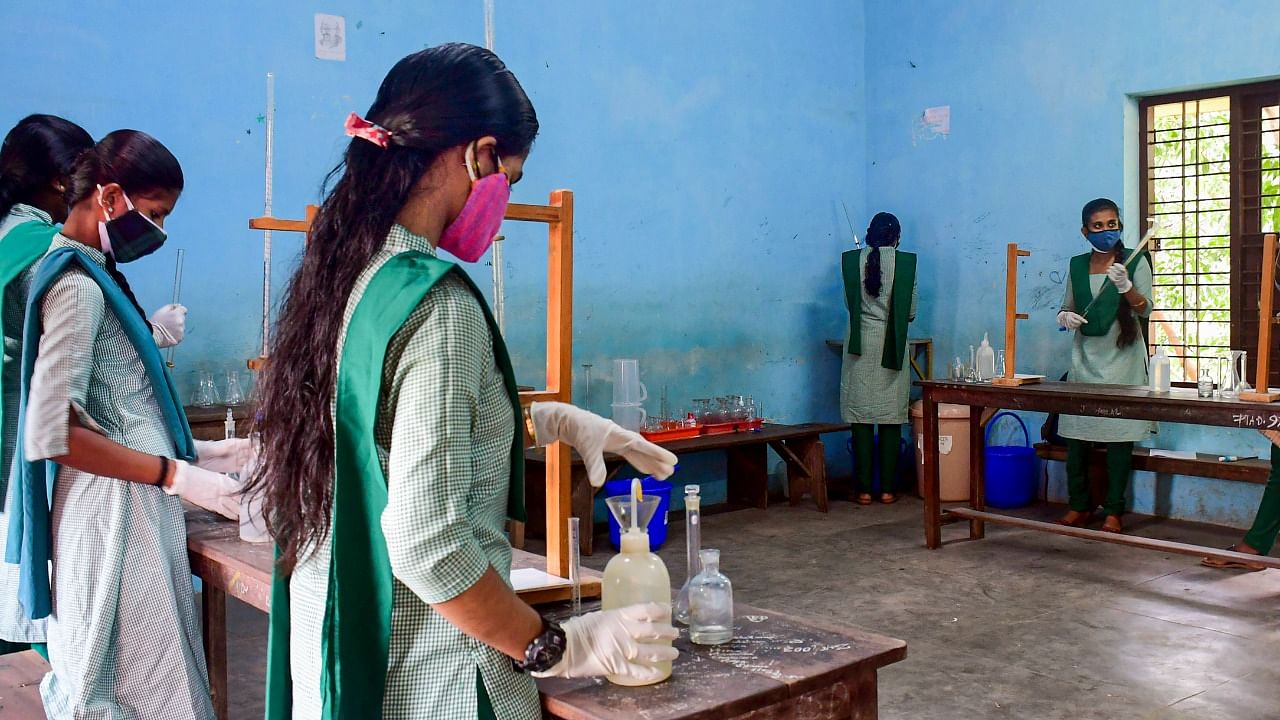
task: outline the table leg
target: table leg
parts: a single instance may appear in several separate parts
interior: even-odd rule
[[[985,491],[984,458],[985,444],[983,435],[984,427],[983,419],[984,415],[983,408],[971,406],[969,422],[970,426],[970,507],[979,510],[985,510]],[[970,539],[982,539],[985,535],[985,522],[980,520],[969,520]]]
[[[924,523],[926,547],[930,549],[938,549],[941,543],[940,490],[939,467],[939,429],[938,406],[930,389],[926,387],[923,392],[923,447],[922,454],[924,497]]]
[[[731,447],[727,449],[727,470],[728,498],[730,503],[760,509],[767,509],[768,495],[767,444],[754,444],[752,445]]]
[[[878,685],[877,672],[874,668],[857,673],[851,679],[850,720],[878,720]]]
[[[507,526],[510,543],[513,548],[523,550],[525,546],[525,523],[513,520],[509,520]]]
[[[228,717],[226,630],[226,596],[224,591],[214,587],[208,582],[203,582],[202,594],[203,641],[214,713],[217,720],[224,720]]]
[[[803,467],[803,471],[788,464],[788,478],[792,505],[799,504],[803,492],[802,487],[807,487],[821,512],[829,512],[827,486],[825,474],[825,445],[815,436],[807,438],[796,438],[783,443],[800,462]]]

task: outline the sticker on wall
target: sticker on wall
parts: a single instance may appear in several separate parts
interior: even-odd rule
[[[914,146],[921,141],[929,141],[940,138],[946,139],[950,133],[950,106],[927,107],[922,114],[915,119],[912,130],[912,141]]]
[[[346,44],[345,17],[318,13],[314,15],[315,29],[315,54],[318,59],[338,61],[346,61]]]

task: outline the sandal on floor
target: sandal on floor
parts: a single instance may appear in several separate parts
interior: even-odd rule
[[[870,493],[860,493],[853,499],[859,505],[869,506],[873,503],[873,499]]]
[[[880,503],[888,505],[897,502],[898,498],[897,494],[891,493],[883,493],[880,498]]]
[[[1244,561],[1229,559],[1222,559],[1206,557],[1201,559],[1200,565],[1216,569],[1238,569],[1245,570],[1249,572],[1258,572],[1266,569],[1265,565]],[[1240,552],[1234,544],[1225,549],[1234,552]]]
[[[1075,520],[1069,521],[1065,516],[1055,521],[1055,524],[1071,527],[1075,527],[1080,528],[1084,527],[1091,522],[1093,515],[1091,512],[1080,512]]]
[[[1123,526],[1118,515],[1108,515],[1106,519],[1116,518],[1116,527],[1109,527],[1105,520],[1100,530],[1104,532],[1115,534],[1123,534]]]

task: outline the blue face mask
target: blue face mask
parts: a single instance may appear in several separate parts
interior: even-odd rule
[[[1107,231],[1092,232],[1088,233],[1088,239],[1095,249],[1101,252],[1107,252],[1112,250],[1121,240],[1121,230],[1105,230]]]

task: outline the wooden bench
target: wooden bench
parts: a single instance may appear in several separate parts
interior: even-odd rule
[[[1267,484],[1270,472],[1270,461],[1266,459],[1251,458],[1228,462],[1219,460],[1220,455],[1197,453],[1196,459],[1152,456],[1149,448],[1135,447],[1133,453],[1133,469],[1156,473],[1184,475],[1258,484]],[[1099,486],[1102,492],[1094,499],[1099,499],[1105,495],[1105,449],[1096,446],[1092,452],[1089,463],[1092,496],[1097,490],[1094,486]],[[1065,461],[1067,457],[1067,447],[1046,442],[1041,442],[1034,445],[1038,457],[1045,460]]]
[[[819,438],[823,434],[849,431],[849,425],[835,423],[807,423],[795,425],[766,424],[761,431],[720,434],[658,443],[678,456],[724,450],[727,456],[728,505],[732,508],[768,508],[768,481],[767,450],[772,447],[787,463],[790,504],[798,505],[806,492],[812,495],[820,511],[827,512],[828,506],[824,446]],[[593,551],[593,534],[590,530],[596,489],[590,486],[582,459],[575,452],[572,467],[572,515],[586,520],[584,531],[580,533],[580,553],[590,555]],[[541,447],[526,450],[526,499],[531,531],[540,534],[546,533],[541,521],[545,500],[545,455]],[[606,465],[610,478],[626,465],[620,456],[606,455]]]

